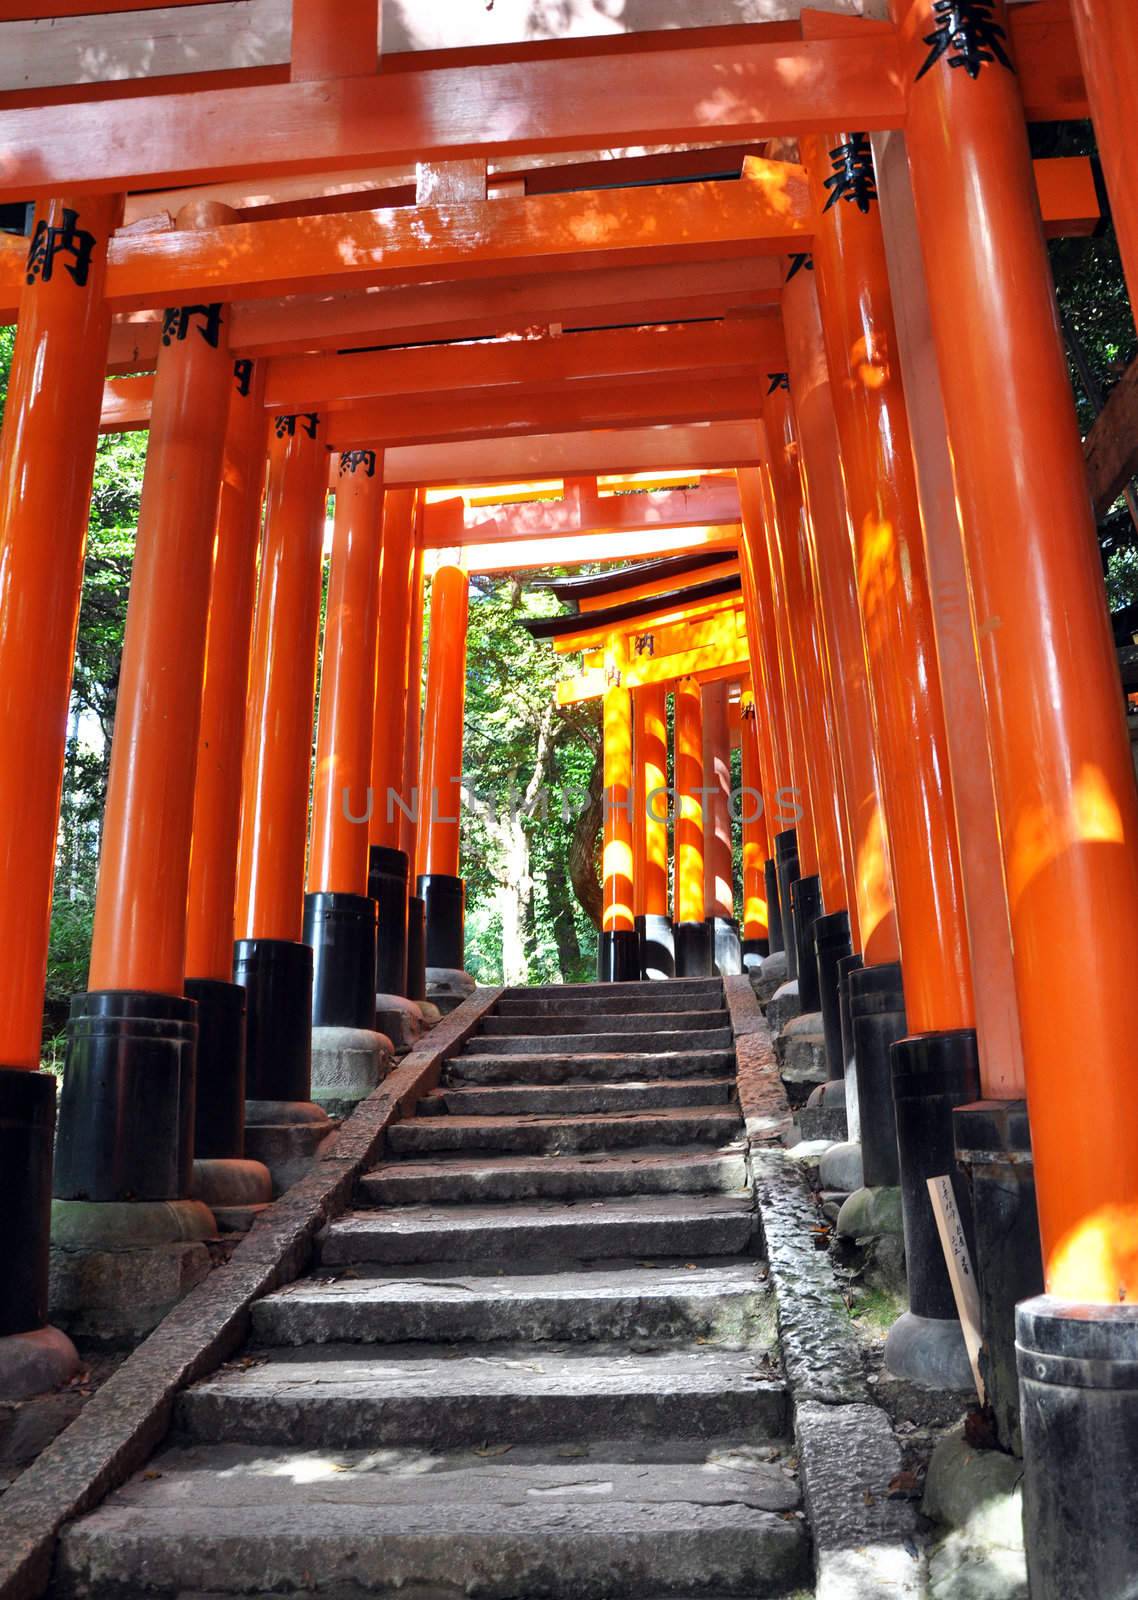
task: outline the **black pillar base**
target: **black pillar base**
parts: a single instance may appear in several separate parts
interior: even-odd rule
[[[767,859],[764,868],[767,908],[769,951],[766,953],[775,954],[784,950],[784,934],[779,896],[779,889],[777,865],[773,859]]]
[[[52,1194],[58,1199],[106,1202],[186,1199],[191,1192],[198,1005],[191,999],[141,991],[95,991],[72,997]]]
[[[778,895],[783,943],[787,958],[787,976],[790,981],[798,977],[798,953],[791,896],[791,885],[799,876],[797,834],[795,829],[788,829],[775,836],[775,856],[778,884]]]
[[[952,1114],[955,1106],[976,1100],[980,1084],[976,1033],[971,1029],[940,1032],[902,1038],[892,1046],[891,1063],[902,1199],[902,1213],[910,1307],[914,1315],[934,1319],[957,1321],[957,1311],[927,1186],[927,1179],[950,1175],[970,1254],[974,1256],[970,1203],[965,1178],[957,1170],[953,1136]]]
[[[676,976],[680,978],[709,977],[714,975],[712,934],[709,922],[679,922],[674,925]]]
[[[710,932],[712,951],[713,975],[716,971],[722,977],[740,975],[743,969],[742,956],[742,943],[738,926],[734,918],[715,916],[706,919]]]
[[[900,1180],[890,1054],[891,1046],[907,1033],[900,963],[884,963],[852,970],[848,976],[850,1013],[856,1068],[864,1183],[866,1187],[898,1187]]]
[[[1022,1454],[1015,1344],[1015,1308],[1017,1303],[1043,1293],[1043,1270],[1027,1104],[1021,1101],[980,1101],[953,1109],[954,1153],[968,1183],[975,1236],[974,1265],[980,1302],[983,1343],[980,1356],[981,1370],[1001,1446]]]
[[[378,907],[375,981],[375,993],[402,996],[408,994],[408,911],[409,859],[406,852],[382,846],[371,846],[369,853],[368,893]]]
[[[35,1331],[48,1323],[48,1281],[53,1145],[56,1105],[56,1085],[52,1075],[36,1070],[0,1067],[0,1214],[4,1218],[5,1242],[4,1293],[0,1297],[0,1338]]]
[[[845,1069],[841,1038],[841,1020],[838,988],[839,962],[853,954],[848,912],[843,909],[818,917],[814,924],[815,961],[829,1077],[834,1081],[844,1079]]]
[[[814,938],[814,925],[823,913],[821,882],[817,874],[794,879],[790,889],[797,955],[797,972],[801,1013],[817,1013],[820,1009],[820,997],[817,960]]]
[[[1025,1465],[1023,1517],[1028,1580],[1032,1600],[1131,1600],[1138,1570],[1138,1527],[1134,1514],[1138,1466],[1138,1307],[1132,1304],[1080,1304],[1042,1295],[1016,1308],[1016,1331]]]
[[[194,1159],[241,1159],[244,1154],[246,1051],[246,991],[241,985],[218,980],[188,978],[185,983],[186,996],[198,1004],[198,1040],[195,1081]]]
[[[742,968],[744,972],[750,972],[758,970],[762,962],[771,952],[769,938],[744,938],[741,943]]]
[[[635,919],[640,943],[640,976],[645,979],[667,979],[675,976],[675,947],[673,927],[670,917],[659,914],[646,914]]]
[[[438,874],[426,874],[418,877],[417,890],[425,905],[426,941],[426,967],[464,971],[464,936],[465,884],[461,877]]]
[[[313,948],[312,1027],[342,1027],[375,1030],[376,902],[369,897],[337,892],[318,892],[304,896],[304,942]]]
[[[416,1001],[426,1000],[426,950],[425,903],[419,895],[408,895],[407,973],[407,998]]]
[[[639,939],[635,929],[628,930],[602,931],[600,938],[600,982],[620,982],[639,981],[641,976]]]
[[[273,939],[237,940],[234,953],[234,979],[246,988],[247,1010],[246,1098],[253,1101],[309,1102],[311,1098],[311,1057],[313,950],[307,944]]]
[[[848,1140],[852,1143],[860,1143],[860,1122],[857,1086],[856,1057],[850,1009],[849,975],[862,968],[865,963],[860,952],[840,959],[838,963],[838,998],[840,1018],[841,1046],[846,1091],[845,1098]]]

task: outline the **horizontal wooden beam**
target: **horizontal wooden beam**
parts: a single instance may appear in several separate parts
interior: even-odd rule
[[[690,675],[701,682],[713,682],[736,677],[750,668],[745,636],[735,647],[719,650],[712,648],[697,649],[659,658],[644,656],[620,671],[620,684],[633,690],[651,684],[668,683]],[[604,668],[593,668],[573,679],[560,682],[557,686],[557,703],[563,706],[601,697],[611,685]]]
[[[625,532],[688,528],[717,523],[738,523],[740,515],[737,487],[730,478],[710,479],[698,489],[585,497],[567,492],[561,500],[543,500],[481,510],[467,509],[457,531],[445,502],[426,506],[422,538],[425,546],[503,543],[584,533],[620,534]]]
[[[785,273],[780,261],[770,256],[633,268],[606,269],[374,288],[355,293],[237,302],[231,308],[231,347],[241,355],[259,357],[366,346],[389,346],[522,335],[557,324],[567,329],[713,318],[777,303]],[[118,318],[112,328],[108,372],[136,372],[154,367],[160,346],[161,313],[145,311]]]
[[[737,141],[849,127],[872,130],[903,124],[905,92],[897,43],[891,35],[808,41],[765,38],[758,27],[752,44],[695,46],[688,42],[652,51],[650,63],[636,50],[377,75],[373,77],[254,86],[235,96],[225,89],[0,112],[0,201],[63,191],[125,192],[255,175],[524,152]]]
[[[733,593],[710,598],[694,599],[678,597],[673,589],[670,602],[664,598],[654,609],[650,608],[633,622],[621,623],[615,631],[625,639],[630,659],[639,659],[634,641],[664,628],[674,629],[730,616],[730,629],[734,629],[734,616],[740,604],[739,586],[736,580]],[[581,625],[571,632],[561,633],[551,640],[555,653],[561,655],[584,651],[603,651],[614,629],[603,618],[586,615],[579,618]],[[710,584],[718,584],[725,576],[717,572]]]
[[[498,542],[426,550],[423,564],[429,573],[441,565],[457,564],[472,573],[496,573],[569,566],[604,561],[654,559],[701,549],[712,551],[736,547],[740,533],[739,523],[696,529],[648,529],[614,535],[610,532],[543,536],[506,546]],[[385,465],[385,480],[390,481],[390,454]]]
[[[666,593],[677,585],[677,576],[665,574],[654,578],[649,578],[638,584],[621,588],[618,592],[621,599],[636,600]],[[681,576],[683,584],[692,586],[737,574],[739,570],[739,561],[725,562],[721,560],[715,564],[692,568]],[[581,597],[578,603],[581,615],[587,617],[591,612],[605,608],[614,602],[617,593],[609,593]]]
[[[569,431],[671,425],[682,423],[753,418],[756,412],[760,393],[752,379],[730,379],[704,387],[704,378],[698,373],[635,384],[606,383],[567,385],[552,392],[484,395],[474,391],[418,399],[369,402],[328,416],[328,441],[335,449],[433,442],[456,442],[470,439]]]
[[[402,405],[414,397],[439,398],[470,390],[495,398],[554,389],[567,385],[706,372],[708,383],[734,377],[749,377],[757,391],[767,372],[785,370],[785,349],[780,318],[759,314],[745,320],[659,329],[610,330],[524,340],[348,354],[296,356],[269,362],[264,402],[271,411],[343,411],[375,398],[397,401]]]
[[[1138,360],[1128,369],[1109,396],[1103,410],[1093,425],[1085,441],[1085,450],[1089,481],[1096,516],[1101,522],[1130,480],[1138,474]]]
[[[385,454],[385,482],[399,486],[472,485],[580,475],[675,470],[710,471],[760,465],[766,445],[760,422],[750,419],[738,422],[704,422],[663,427],[635,427],[587,432],[570,431],[443,444],[422,444],[388,449]]]

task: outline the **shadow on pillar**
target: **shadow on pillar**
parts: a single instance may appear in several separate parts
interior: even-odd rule
[[[1015,1341],[1015,1308],[1018,1302],[1043,1294],[1043,1271],[1030,1133],[1026,1103],[1021,1101],[979,1101],[953,1109],[955,1155],[968,1183],[975,1237],[974,1265],[980,1302],[983,1342],[980,1359],[981,1371],[1001,1446],[1022,1455]]]
[[[712,930],[708,921],[676,923],[674,927],[675,951],[675,975],[679,978],[710,977],[714,975]]]
[[[885,1365],[894,1375],[934,1389],[973,1389],[972,1374],[927,1184],[930,1178],[949,1177],[971,1258],[975,1259],[970,1200],[965,1176],[956,1169],[952,1115],[955,1106],[975,1100],[979,1092],[979,1062],[974,1029],[938,1032],[902,1038],[891,1049],[892,1086],[896,1121],[909,1308],[891,1328],[885,1347]]]
[[[640,947],[639,937],[635,929],[602,931],[600,935],[599,952],[599,977],[601,982],[620,982],[639,981],[641,976]]]
[[[776,954],[784,951],[784,934],[779,893],[778,872],[776,862],[772,859],[767,859],[764,869],[767,908],[769,954]]]
[[[407,998],[418,1002],[426,999],[426,938],[425,901],[418,894],[408,896],[407,951]]]
[[[375,992],[384,995],[408,996],[408,908],[409,858],[405,851],[383,846],[371,846],[369,854],[368,892],[377,905],[377,923]]]
[[[816,949],[814,939],[814,925],[822,914],[823,908],[820,876],[815,875],[795,878],[790,885],[790,896],[795,940],[799,1003],[801,1013],[817,1013],[820,1009],[820,998]]]
[[[336,1027],[374,1030],[375,1021],[375,992],[377,907],[374,899],[349,893],[319,892],[305,895],[303,938],[313,951],[312,1028]]]
[[[657,980],[675,977],[675,946],[673,926],[670,917],[659,914],[644,914],[635,919],[639,943],[640,975],[645,980]]]
[[[797,834],[795,829],[788,829],[775,836],[775,859],[778,882],[778,895],[783,943],[787,960],[787,981],[796,979],[798,975],[798,953],[791,897],[791,885],[799,876]]]
[[[743,970],[743,949],[738,925],[734,919],[717,916],[706,919],[711,942],[713,975],[717,974],[722,977],[740,975]]]

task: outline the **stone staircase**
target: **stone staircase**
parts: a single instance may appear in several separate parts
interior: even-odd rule
[[[785,1596],[810,1586],[809,1538],[793,1467],[788,1397],[781,1373],[735,1094],[733,1040],[718,980],[507,991],[413,1116],[390,1127],[385,1162],[360,1182],[357,1207],[326,1229],[314,1273],[253,1305],[254,1341],[239,1359],[182,1395],[175,1430],[147,1470],[62,1535],[53,1594],[90,1600],[214,1600],[233,1595],[479,1597],[483,1600],[613,1600],[627,1596]]]

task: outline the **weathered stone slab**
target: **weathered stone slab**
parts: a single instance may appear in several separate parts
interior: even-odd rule
[[[378,1205],[400,1205],[438,1202],[453,1203],[570,1198],[585,1200],[619,1195],[730,1192],[750,1187],[742,1146],[724,1151],[688,1153],[680,1150],[666,1153],[639,1152],[623,1155],[592,1154],[549,1157],[493,1156],[470,1160],[443,1158],[433,1161],[391,1163],[362,1178],[357,1192],[362,1202]]]
[[[554,1256],[578,1260],[648,1256],[682,1256],[706,1258],[744,1254],[750,1245],[756,1221],[751,1198],[691,1195],[677,1198],[643,1197],[592,1207],[541,1204],[451,1205],[348,1214],[334,1222],[320,1241],[320,1257],[323,1267],[360,1263],[391,1264],[435,1261],[518,1261]]]
[[[340,1342],[393,1343],[417,1340],[575,1340],[704,1337],[769,1344],[773,1329],[773,1307],[755,1262],[729,1260],[707,1264],[647,1266],[612,1265],[587,1270],[509,1275],[462,1272],[459,1264],[426,1277],[392,1271],[331,1281],[306,1280],[260,1300],[254,1310],[254,1327],[263,1343],[294,1346]]]
[[[704,1077],[614,1083],[592,1082],[584,1084],[536,1085],[523,1082],[474,1088],[441,1087],[433,1096],[451,1115],[483,1115],[506,1116],[530,1115],[563,1117],[584,1114],[638,1112],[648,1109],[730,1103],[736,1094],[734,1077]],[[423,1103],[419,1114],[429,1114],[431,1108]]]
[[[568,1036],[561,1034],[488,1034],[474,1037],[467,1046],[467,1054],[512,1055],[528,1056],[546,1053],[560,1057],[573,1054],[579,1046],[581,1054],[613,1053],[626,1050],[638,1053],[682,1052],[688,1054],[728,1050],[732,1043],[731,1028],[724,1026],[707,1027],[702,1029],[660,1028],[621,1032],[605,1028],[606,1017],[588,1018],[596,1030]]]
[[[610,1083],[631,1079],[639,1083],[675,1078],[686,1079],[697,1076],[722,1077],[732,1074],[736,1060],[732,1049],[702,1049],[679,1051],[621,1051],[557,1054],[551,1051],[529,1055],[520,1052],[510,1054],[468,1053],[455,1060],[448,1069],[448,1082],[455,1086],[525,1083],[529,1085],[558,1084],[588,1080]]]
[[[438,1117],[408,1119],[391,1127],[388,1142],[392,1153],[412,1156],[444,1152],[561,1153],[618,1149],[641,1145],[725,1143],[740,1131],[741,1121],[738,1110],[717,1106],[657,1111],[638,1114],[581,1116],[576,1118]]]
[[[601,1425],[618,1437],[680,1439],[757,1433],[780,1437],[788,1420],[785,1387],[762,1370],[757,1352],[674,1346],[641,1355],[616,1345],[589,1345],[569,1353],[521,1344],[483,1347],[475,1355],[451,1346],[420,1346],[365,1356],[342,1350],[313,1351],[212,1377],[184,1395],[178,1411],[183,1426],[198,1441],[341,1449],[392,1446],[453,1449],[490,1440],[500,1444],[535,1444],[595,1438]]]

